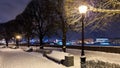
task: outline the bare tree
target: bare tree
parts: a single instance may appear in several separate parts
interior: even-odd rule
[[[27,45],[29,48],[30,44],[30,39],[33,35],[34,26],[33,25],[32,21],[33,21],[31,17],[28,13],[29,13],[27,9],[24,10],[26,11],[16,17],[16,20],[20,21],[17,23],[21,23],[21,25],[20,25],[22,29],[22,32],[27,39]]]
[[[13,32],[14,33],[13,31],[16,29],[12,28],[13,26],[13,21],[15,20],[10,20],[12,21],[9,21],[5,23],[2,24],[2,28],[1,32],[2,30],[1,34],[4,39],[5,39],[6,45],[8,48],[8,44],[9,40],[14,36]]]
[[[70,0],[66,0],[66,9],[67,21],[69,24],[70,25],[75,28],[74,29],[74,30],[79,31],[81,26],[80,22],[79,21],[81,17],[80,13],[78,11],[78,7],[83,4],[87,5],[89,8],[89,10],[87,14],[86,15],[86,19],[85,26],[87,27],[89,26],[91,31],[94,31],[95,29],[104,30],[108,27],[106,26],[109,26],[109,22],[116,20],[116,18],[119,18],[120,12],[119,8],[120,9],[119,5],[120,7],[120,1],[116,0],[96,0],[98,1],[92,0],[86,1],[80,0],[72,1],[74,0],[68,1]]]
[[[28,9],[24,12],[28,12],[28,16],[30,16],[32,20],[33,26],[35,26],[35,28],[34,32],[38,37],[40,41],[40,45],[41,47],[39,48],[43,48],[43,38],[47,35],[48,35],[49,32],[49,35],[53,33],[51,32],[54,32],[54,28],[55,30],[54,25],[56,22],[54,19],[55,17],[55,13],[53,5],[52,5],[50,0],[44,0],[46,1],[42,0],[32,0],[28,5],[26,9]]]

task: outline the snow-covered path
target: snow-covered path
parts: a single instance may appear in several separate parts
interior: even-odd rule
[[[16,49],[2,48],[4,49],[0,49],[0,68],[66,68],[66,67],[60,64],[55,63],[52,61],[51,61],[44,57],[39,53],[29,53],[25,52],[20,49]]]
[[[96,51],[91,51],[85,50],[86,60],[90,60],[101,61],[112,63],[119,64],[120,66],[120,54],[115,53],[111,53]],[[81,64],[79,63],[80,61],[81,50],[77,49],[68,49],[66,50],[69,54],[70,53],[74,55],[75,66],[79,66]],[[61,50],[61,48],[56,48],[46,47],[46,49],[57,50]]]
[[[119,64],[120,66],[120,54],[114,53],[109,53],[96,51],[86,51],[86,55],[88,59],[86,60],[97,60],[111,63]]]
[[[67,49],[67,52],[73,54],[74,56],[74,66],[68,67],[63,66],[63,65],[56,63],[44,57],[43,57],[41,53],[33,52],[25,52],[21,49],[16,49],[4,48],[0,48],[0,68],[80,68],[80,55],[81,51],[76,49]],[[97,61],[95,60],[103,61],[111,63],[120,64],[120,54],[110,53],[95,51],[85,51],[85,54],[87,58],[87,60],[93,60]],[[61,48],[57,48],[45,47],[45,49],[56,50],[62,51],[61,50]]]

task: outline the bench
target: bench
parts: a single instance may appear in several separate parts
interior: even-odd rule
[[[74,60],[73,55],[71,55],[68,53],[57,51],[53,51],[50,53],[45,53],[44,56],[47,57],[47,58],[52,60],[60,64],[62,64],[68,67],[71,66],[75,65],[74,64]]]
[[[14,49],[18,49],[18,47],[16,46],[12,46],[8,48]]]
[[[8,46],[1,46],[1,48],[6,48]]]
[[[31,47],[29,47],[23,51],[28,52],[32,52],[33,50],[33,48]]]

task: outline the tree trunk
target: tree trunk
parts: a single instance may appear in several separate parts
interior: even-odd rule
[[[20,40],[16,39],[16,47],[19,48],[19,41]]]
[[[27,46],[30,47],[30,37],[27,37]]]
[[[8,46],[8,39],[6,38],[5,39],[7,48]]]
[[[39,42],[40,46],[40,49],[44,49],[43,44],[43,40],[42,42],[43,37],[39,37],[40,43]]]

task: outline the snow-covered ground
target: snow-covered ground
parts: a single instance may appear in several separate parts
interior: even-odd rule
[[[7,48],[4,48],[0,49],[0,68],[66,68],[66,67],[60,64],[58,64],[49,60],[41,55],[40,53],[27,53],[19,49],[11,49]]]
[[[120,54],[115,53],[111,53],[96,51],[91,51],[85,50],[85,54],[86,58],[87,61],[91,60],[100,61],[112,63],[119,64],[120,66]],[[81,50],[75,49],[67,49],[67,52],[73,54],[75,58],[75,64],[76,66],[79,65],[80,60]],[[52,49],[57,50],[62,50],[60,48],[56,48],[46,47],[46,49],[49,49],[54,50]]]
[[[21,49],[16,49],[4,48],[0,48],[0,68],[80,68],[80,55],[81,51],[80,50],[72,49],[67,49],[67,52],[73,54],[74,56],[74,66],[68,67],[66,67],[61,64],[56,63],[44,57],[43,57],[41,53],[33,52],[25,52]],[[89,60],[96,60],[94,61],[98,60],[107,62],[112,63],[120,64],[120,54],[110,53],[103,52],[91,51],[85,51],[85,53],[88,61]],[[62,51],[60,50],[62,49],[58,48],[45,47],[45,49],[54,50],[55,50]]]
[[[61,64],[56,63],[50,60],[45,57],[42,57],[44,56],[40,53],[34,52],[25,52],[21,49],[16,49],[4,48],[0,48],[0,68],[79,68],[75,66],[68,67],[64,66]]]

